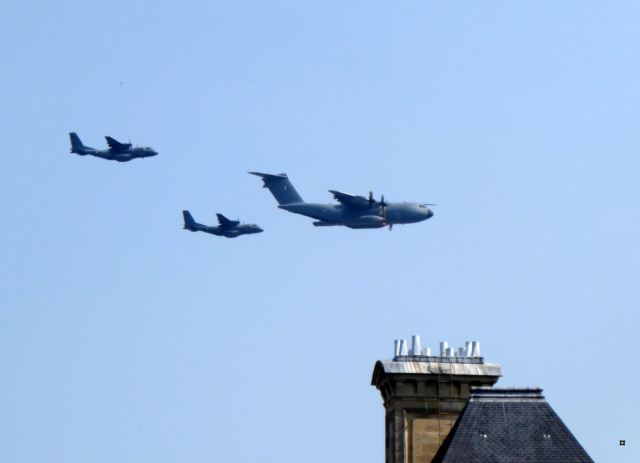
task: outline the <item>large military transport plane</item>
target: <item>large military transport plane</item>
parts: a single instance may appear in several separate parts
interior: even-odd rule
[[[218,236],[224,236],[228,238],[234,238],[246,234],[254,234],[263,232],[263,229],[254,224],[242,224],[238,221],[231,221],[221,214],[216,214],[219,222],[219,226],[215,227],[208,226],[197,223],[190,214],[190,211],[183,211],[184,223],[184,229],[194,232],[197,231],[201,231]]]
[[[142,158],[154,156],[158,154],[158,152],[149,147],[132,147],[131,143],[121,143],[108,136],[105,137],[109,146],[108,150],[99,150],[83,145],[76,133],[70,133],[71,147],[71,153],[75,153],[82,156],[86,155],[90,155],[108,160],[114,160],[120,162],[126,162],[136,158]]]
[[[358,196],[333,190],[328,190],[340,204],[336,205],[330,204],[307,203],[303,200],[294,187],[286,174],[267,174],[255,172],[248,173],[261,177],[264,182],[264,188],[268,188],[279,204],[277,208],[316,219],[313,226],[345,226],[353,229],[380,228],[388,225],[390,231],[394,224],[407,224],[423,221],[433,216],[433,212],[426,206],[431,204],[407,203],[386,203],[383,195],[379,201],[374,200],[371,191],[368,197]]]

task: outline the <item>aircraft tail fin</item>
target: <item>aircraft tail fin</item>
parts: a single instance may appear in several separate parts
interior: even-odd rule
[[[77,134],[75,132],[69,133],[71,144],[71,152],[81,155],[86,155],[88,151],[95,151],[95,149],[84,145],[83,144]]]
[[[195,231],[196,228],[199,224],[194,220],[192,216],[188,210],[184,210],[183,212],[184,224],[184,229],[189,229],[187,230]]]
[[[304,201],[292,184],[286,174],[277,174],[277,175],[254,172],[249,172],[248,173],[261,177],[264,183],[263,187],[268,188],[279,204],[282,205],[296,203],[303,203]]]
[[[76,133],[70,133],[69,136],[70,136],[71,146],[71,152],[79,153],[80,152],[84,151],[85,148],[80,139]]]

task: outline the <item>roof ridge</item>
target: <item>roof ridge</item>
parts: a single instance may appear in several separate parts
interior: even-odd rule
[[[536,387],[471,387],[470,401],[481,401],[494,399],[509,400],[544,400],[545,397],[542,394],[542,388]]]

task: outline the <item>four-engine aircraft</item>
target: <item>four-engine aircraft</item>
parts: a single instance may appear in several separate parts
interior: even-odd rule
[[[371,192],[368,197],[358,196],[333,190],[328,190],[340,204],[328,204],[308,203],[303,200],[294,187],[286,174],[267,174],[255,172],[248,173],[261,177],[264,182],[263,188],[268,188],[279,204],[278,208],[315,219],[314,226],[345,226],[353,229],[380,228],[388,225],[390,230],[394,224],[405,224],[414,223],[426,220],[433,216],[433,212],[427,207],[433,204],[407,203],[386,203],[383,195],[379,201],[375,200]]]
[[[216,214],[219,222],[219,226],[208,226],[195,222],[195,221],[188,210],[183,211],[184,223],[184,227],[183,228],[193,232],[197,231],[201,231],[218,236],[223,236],[229,238],[235,238],[241,235],[248,234],[254,234],[264,232],[258,225],[252,224],[242,224],[238,221],[231,221],[221,214]]]
[[[131,143],[121,143],[108,136],[105,137],[109,146],[108,150],[98,150],[84,145],[76,133],[70,133],[71,147],[71,153],[75,153],[82,156],[86,155],[90,155],[108,160],[114,160],[120,162],[126,162],[136,158],[142,158],[154,156],[158,154],[158,152],[149,147],[132,147]]]

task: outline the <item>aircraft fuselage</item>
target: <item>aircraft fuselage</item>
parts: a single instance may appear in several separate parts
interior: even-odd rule
[[[294,203],[277,206],[281,209],[319,220],[313,224],[319,226],[327,226],[340,225],[355,229],[370,228],[380,228],[388,225],[417,223],[426,220],[432,216],[433,212],[423,204],[415,203],[388,203],[383,207],[374,207],[362,209],[341,205],[310,203]]]
[[[158,154],[158,152],[149,147],[138,147],[127,149],[122,151],[86,149],[87,150],[82,150],[72,149],[71,152],[81,155],[90,155],[107,160],[112,160],[120,162],[126,162],[138,158],[152,157]]]
[[[242,235],[251,234],[255,234],[263,232],[263,229],[253,224],[246,224],[238,225],[233,227],[209,226],[198,224],[194,226],[190,226],[186,225],[184,228],[193,232],[200,231],[218,236],[223,236],[229,238],[234,238]]]

